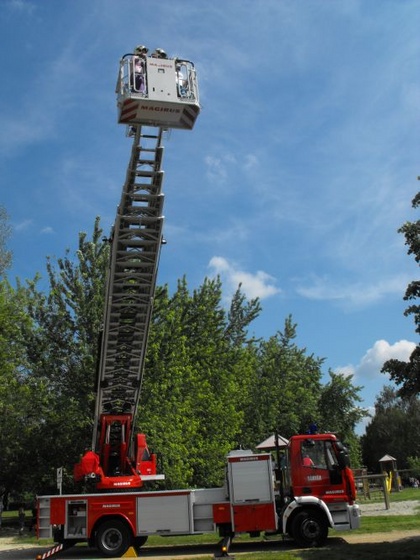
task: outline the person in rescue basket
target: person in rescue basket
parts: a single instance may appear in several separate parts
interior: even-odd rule
[[[151,54],[152,58],[168,59],[167,53],[164,50],[160,48],[156,48],[154,52]]]
[[[131,87],[135,93],[146,93],[145,66],[145,60],[148,50],[148,48],[142,45],[138,45],[134,50],[134,55],[132,59],[132,65],[133,65],[131,81]]]

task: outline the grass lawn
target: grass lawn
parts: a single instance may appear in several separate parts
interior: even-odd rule
[[[390,495],[390,502],[397,502],[411,500],[420,500],[420,488],[405,488],[399,492],[392,492]],[[358,504],[369,503],[375,503],[384,502],[383,494],[382,491],[377,490],[373,492],[372,491],[370,499],[365,499],[360,491],[358,494]]]

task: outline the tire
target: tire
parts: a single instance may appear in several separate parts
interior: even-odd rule
[[[317,511],[306,510],[298,513],[293,520],[291,532],[293,538],[299,546],[305,548],[322,546],[325,542],[328,536],[328,526],[327,521],[324,515]]]
[[[140,548],[147,542],[148,538],[148,536],[142,536],[140,537],[135,537],[134,540],[134,545],[136,548]]]
[[[122,521],[117,519],[114,519],[103,522],[98,528],[96,536],[96,545],[100,552],[106,557],[119,557],[123,555],[132,544],[132,536],[130,531],[126,524]]]

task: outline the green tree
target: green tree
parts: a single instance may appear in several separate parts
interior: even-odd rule
[[[402,396],[410,396],[420,393],[420,347],[418,344],[412,353],[408,362],[395,359],[388,360],[384,365],[381,371],[389,374],[391,379],[399,386],[399,394]],[[420,219],[413,222],[406,222],[398,231],[405,235],[405,243],[408,247],[407,253],[413,255],[417,263],[420,264]],[[405,293],[404,300],[412,302],[404,312],[405,316],[412,315],[416,326],[415,332],[420,334],[420,305],[414,302],[420,297],[420,281],[416,280],[408,285]],[[412,208],[417,209],[420,205],[420,193],[417,194],[412,201]]]
[[[256,351],[256,366],[249,391],[252,396],[249,400],[245,414],[246,421],[243,430],[243,445],[252,448],[261,441],[277,430],[280,435],[287,438],[294,434],[306,431],[312,419],[316,418],[317,412],[317,405],[320,393],[321,366],[324,360],[307,354],[305,348],[299,348],[295,342],[297,326],[290,316],[285,319],[284,330],[271,337],[268,341],[261,341]]]
[[[410,471],[409,476],[412,477],[419,479],[420,477],[420,457],[416,457],[410,456],[407,459],[408,468]]]
[[[413,456],[420,457],[420,437],[418,429],[420,421],[420,399],[415,396],[402,398],[392,386],[385,386],[375,402],[375,411],[371,421],[366,428],[366,432],[362,439],[363,462],[371,471],[379,471],[379,466],[378,462],[384,454],[389,454],[396,458],[400,469],[409,468],[408,457]]]
[[[5,272],[9,267],[12,259],[12,255],[11,251],[7,249],[7,242],[11,232],[11,228],[9,222],[9,217],[7,212],[4,206],[0,206],[0,278],[4,276]]]
[[[26,343],[26,334],[31,327],[32,322],[26,311],[27,303],[27,293],[23,288],[13,289],[7,281],[3,279],[0,283],[0,450],[0,494],[20,491],[24,489],[37,466],[33,461],[33,435],[39,428],[38,414],[45,394],[42,385],[33,381],[27,374]]]
[[[361,419],[368,415],[368,410],[357,405],[362,401],[360,394],[362,387],[353,385],[353,375],[347,376],[329,371],[330,380],[326,385],[322,386],[319,400],[317,417],[320,430],[324,432],[328,432],[337,433],[343,442],[347,444],[350,450],[351,462],[353,467],[359,466],[361,462],[361,451],[359,439],[355,432],[356,426]]]
[[[86,233],[80,233],[76,259],[72,258],[68,249],[64,258],[57,259],[56,268],[51,259],[47,259],[47,269],[50,287],[48,294],[38,290],[37,279],[27,283],[31,295],[28,310],[35,327],[27,333],[27,358],[30,377],[45,386],[48,392],[48,405],[44,408],[42,420],[45,429],[37,448],[37,466],[55,476],[55,467],[67,466],[68,479],[71,480],[71,467],[91,439],[99,333],[101,329],[104,303],[104,280],[109,259],[109,243],[103,238],[98,217],[94,225],[92,238],[88,239]]]
[[[139,421],[154,447],[162,452],[164,470],[168,487],[181,485],[200,486],[217,486],[222,484],[225,455],[237,442],[244,418],[244,408],[242,404],[248,397],[248,381],[253,371],[246,343],[246,329],[258,312],[259,304],[257,300],[248,303],[237,291],[228,314],[222,304],[221,280],[207,280],[190,295],[185,278],[179,282],[174,296],[169,296],[167,287],[158,290],[155,307],[140,408]]]

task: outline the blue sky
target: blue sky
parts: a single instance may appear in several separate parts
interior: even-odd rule
[[[62,256],[66,248],[75,249],[79,231],[91,232],[97,214],[106,233],[112,227],[132,143],[116,120],[115,85],[120,57],[138,44],[164,48],[171,57],[177,55],[194,61],[198,74],[202,111],[193,131],[174,131],[165,139],[165,239],[158,280],[172,288],[185,273],[191,289],[201,284],[205,277],[221,274],[227,299],[240,281],[248,297],[260,296],[263,311],[251,330],[265,339],[283,328],[285,317],[291,314],[298,326],[298,344],[325,361],[325,368],[354,374],[355,383],[363,386],[363,406],[370,407],[388,378],[379,372],[384,361],[392,356],[406,360],[417,342],[412,319],[403,316],[405,287],[418,273],[414,258],[407,256],[403,237],[396,231],[405,221],[418,219],[410,204],[419,187],[420,71],[420,0],[272,0],[248,1],[162,0],[156,3],[139,0],[2,0],[0,7],[1,74],[0,91],[0,142],[1,202],[8,210],[13,231],[9,246],[15,255],[10,277],[32,278],[38,270],[45,275],[46,256]]]

